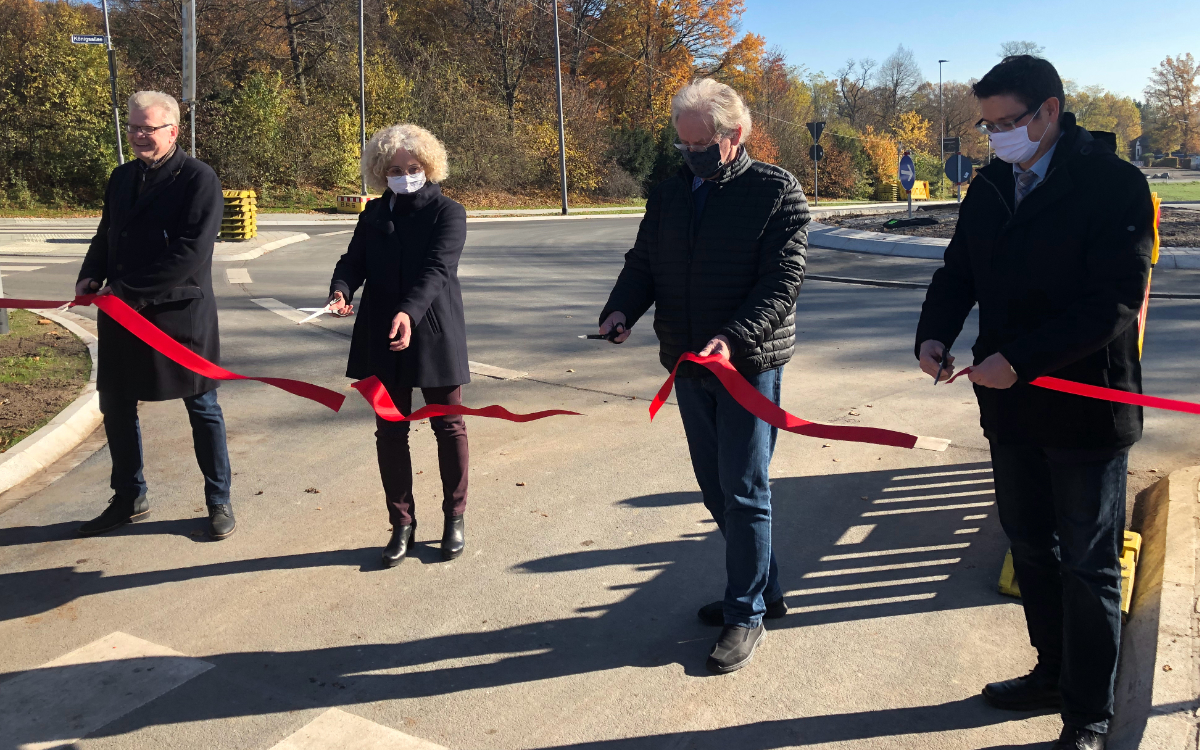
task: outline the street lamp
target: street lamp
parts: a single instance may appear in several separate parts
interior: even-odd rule
[[[946,132],[945,127],[944,99],[943,86],[942,65],[949,60],[938,59],[939,69],[939,105],[941,121],[941,135],[940,140],[941,160],[944,165],[945,162],[945,153],[944,149]],[[939,185],[943,184],[941,179],[939,179]],[[939,190],[939,194],[943,191]]]

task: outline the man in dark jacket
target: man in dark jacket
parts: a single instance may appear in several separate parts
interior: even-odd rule
[[[141,91],[129,98],[128,136],[137,159],[114,169],[108,184],[102,218],[81,269],[75,293],[114,294],[177,341],[214,364],[219,360],[217,309],[211,283],[212,255],[223,212],[221,183],[212,169],[177,147],[179,108],[174,98],[160,92]],[[230,503],[230,470],[223,415],[217,402],[216,383],[166,359],[100,311],[98,315],[99,358],[97,384],[112,461],[111,487],[115,493],[104,513],[78,528],[81,535],[97,535],[148,515],[137,402],[182,399],[189,415],[197,460],[204,477],[212,538],[222,539],[234,532],[235,522]]]
[[[1128,449],[1142,436],[1141,408],[1065,394],[1029,385],[1036,377],[1047,376],[1134,392],[1141,392],[1137,319],[1148,277],[1154,216],[1146,179],[1063,111],[1064,94],[1061,80],[1050,62],[1030,56],[1007,57],[973,87],[983,115],[979,125],[989,136],[999,159],[981,170],[962,206],[956,231],[928,291],[917,332],[916,348],[921,368],[933,377],[974,305],[979,305],[979,336],[973,348],[973,381],[985,435],[990,441],[999,520],[1009,538],[1031,641],[1039,656],[1036,668],[1027,676],[986,685],[983,696],[996,707],[1019,710],[1061,706],[1064,728],[1055,748],[1103,749],[1111,715],[1120,633],[1120,555],[1124,525]],[[953,371],[953,358],[947,355],[943,379]]]
[[[670,370],[683,352],[727,358],[756,389],[779,405],[782,370],[793,354],[795,343],[795,305],[804,275],[809,214],[806,200],[796,178],[780,168],[751,160],[742,144],[751,131],[751,116],[734,89],[707,78],[684,87],[672,101],[672,120],[678,132],[685,166],[651,192],[635,243],[600,318],[602,335],[621,330],[614,340],[620,344],[651,305],[656,305],[654,328],[660,342],[660,362]],[[727,586],[723,600],[702,607],[698,615],[707,624],[725,627],[707,662],[710,672],[729,673],[747,664],[765,631],[761,619],[782,617],[787,610],[771,545],[771,496],[768,471],[778,431],[742,408],[708,370],[687,363],[679,369],[676,392],[694,469],[705,502],[726,541]]]

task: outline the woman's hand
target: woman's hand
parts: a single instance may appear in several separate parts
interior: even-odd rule
[[[331,313],[339,317],[344,317],[353,313],[353,304],[347,303],[344,298],[343,294],[339,291],[334,291],[327,300],[327,305],[330,309]]]
[[[391,328],[389,335],[389,349],[393,351],[401,351],[405,349],[410,345],[412,330],[412,322],[410,316],[404,312],[399,312],[393,317]]]
[[[606,336],[615,328],[619,325],[624,329],[620,334],[613,338],[613,343],[621,343],[628,339],[631,334],[631,329],[626,324],[626,317],[624,313],[617,311],[610,314],[601,325],[599,329],[599,334]]]
[[[698,354],[702,357],[715,355],[727,361],[731,358],[732,351],[730,342],[725,335],[717,335],[707,343],[707,344]]]

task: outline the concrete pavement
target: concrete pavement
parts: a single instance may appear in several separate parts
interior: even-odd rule
[[[104,537],[77,539],[72,529],[101,509],[108,494],[106,449],[0,517],[0,710],[9,679],[54,686],[102,673],[150,698],[129,710],[95,709],[104,721],[77,743],[80,748],[273,748],[318,721],[342,726],[332,709],[446,748],[946,748],[1021,747],[1057,736],[1057,718],[995,712],[976,697],[983,683],[1024,673],[1033,665],[1019,604],[994,592],[1005,544],[991,505],[988,459],[969,387],[935,387],[914,367],[911,339],[923,292],[807,282],[799,304],[800,347],[784,378],[784,407],[804,418],[902,429],[954,440],[945,454],[781,437],[774,464],[775,543],[792,612],[775,623],[751,667],[724,678],[708,677],[702,664],[716,632],[697,623],[693,611],[722,593],[722,546],[698,498],[677,410],[669,407],[650,425],[646,402],[664,378],[648,318],[621,347],[574,338],[592,329],[638,220],[613,218],[599,222],[473,223],[461,271],[473,361],[530,373],[519,381],[477,377],[464,393],[469,405],[503,404],[516,411],[564,407],[587,415],[522,424],[470,419],[473,467],[466,556],[440,563],[437,462],[428,424],[413,434],[419,529],[416,556],[390,572],[376,568],[388,526],[373,454],[371,413],[354,393],[340,416],[257,383],[229,383],[220,391],[229,426],[239,530],[228,542],[206,542],[200,485],[182,408],[174,402],[142,406],[153,518]],[[216,269],[225,367],[247,374],[284,375],[342,389],[349,320],[300,327],[250,301],[261,297],[304,308],[323,302],[330,270],[349,237],[301,226],[314,239]],[[1190,363],[1200,318],[1196,303],[1165,301],[1153,306],[1147,338],[1146,391],[1169,397],[1197,399]],[[1131,454],[1135,481],[1200,461],[1200,438],[1185,415],[1147,412],[1147,437]],[[815,251],[809,266],[813,274],[927,280],[937,262]],[[25,296],[62,295],[74,281],[75,264],[59,263],[5,277],[6,293]],[[114,634],[122,648],[145,650],[145,661],[65,658]],[[168,690],[149,676],[162,659],[211,664]],[[53,742],[78,736],[31,721],[23,741]],[[234,269],[244,269],[249,281],[229,283]]]

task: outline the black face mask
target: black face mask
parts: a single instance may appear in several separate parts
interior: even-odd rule
[[[703,179],[707,179],[715,175],[724,165],[721,158],[719,143],[714,143],[701,152],[694,152],[689,149],[682,150],[682,156],[685,162],[694,175]]]

